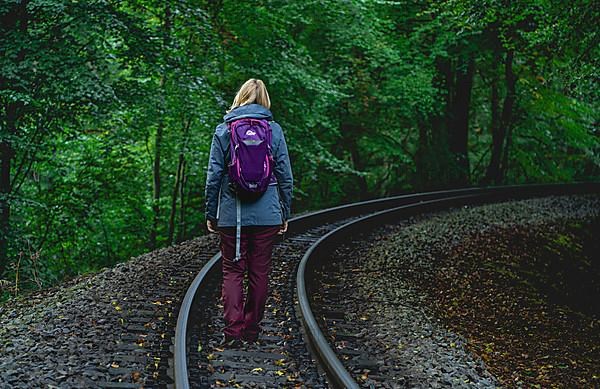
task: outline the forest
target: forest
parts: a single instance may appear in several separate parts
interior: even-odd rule
[[[600,8],[595,0],[521,0],[401,0],[262,1],[200,0],[1,0],[0,7],[0,286],[3,300],[27,290],[48,287],[76,275],[94,272],[137,255],[205,234],[204,187],[211,138],[240,85],[250,77],[264,80],[271,98],[273,115],[285,132],[294,174],[293,213],[388,195],[457,187],[532,183],[594,181],[600,179],[600,105],[599,34]]]

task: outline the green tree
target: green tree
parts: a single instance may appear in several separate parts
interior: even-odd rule
[[[79,115],[99,115],[115,98],[111,87],[115,74],[112,62],[106,60],[106,41],[109,36],[121,34],[114,6],[108,1],[96,1],[88,4],[78,3],[19,1],[4,1],[0,7],[2,18],[0,37],[0,129],[0,275],[7,265],[9,245],[20,238],[11,227],[11,210],[20,205],[35,200],[24,198],[19,195],[21,187],[31,172],[31,167],[38,157],[38,151],[44,140],[62,133],[77,132],[80,125]],[[48,209],[39,209],[42,213]]]

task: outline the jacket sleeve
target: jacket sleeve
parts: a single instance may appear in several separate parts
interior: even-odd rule
[[[277,180],[280,199],[282,204],[283,218],[284,221],[288,220],[291,214],[291,206],[293,190],[293,178],[287,145],[282,131],[281,133],[281,138],[278,146],[275,151],[275,167],[274,172]]]
[[[217,219],[217,210],[219,199],[219,194],[225,166],[223,151],[220,140],[215,131],[211,145],[206,178],[205,193],[205,215],[207,220],[216,221]]]

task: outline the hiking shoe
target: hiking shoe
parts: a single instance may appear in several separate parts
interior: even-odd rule
[[[228,335],[224,335],[224,336],[219,346],[223,348],[238,348],[243,345],[242,344],[242,340],[238,338],[232,337]]]
[[[247,336],[243,335],[242,337],[242,341],[247,345],[255,345],[260,346],[261,344],[261,343],[258,338],[258,335],[254,336]]]
[[[257,339],[250,341],[252,340],[247,340],[243,339],[243,344],[246,346],[254,346],[259,347],[262,345],[261,341],[260,341]]]

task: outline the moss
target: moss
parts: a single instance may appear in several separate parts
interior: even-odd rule
[[[573,246],[573,241],[570,236],[569,236],[565,234],[557,234],[552,241],[554,243],[563,247],[571,249]]]

